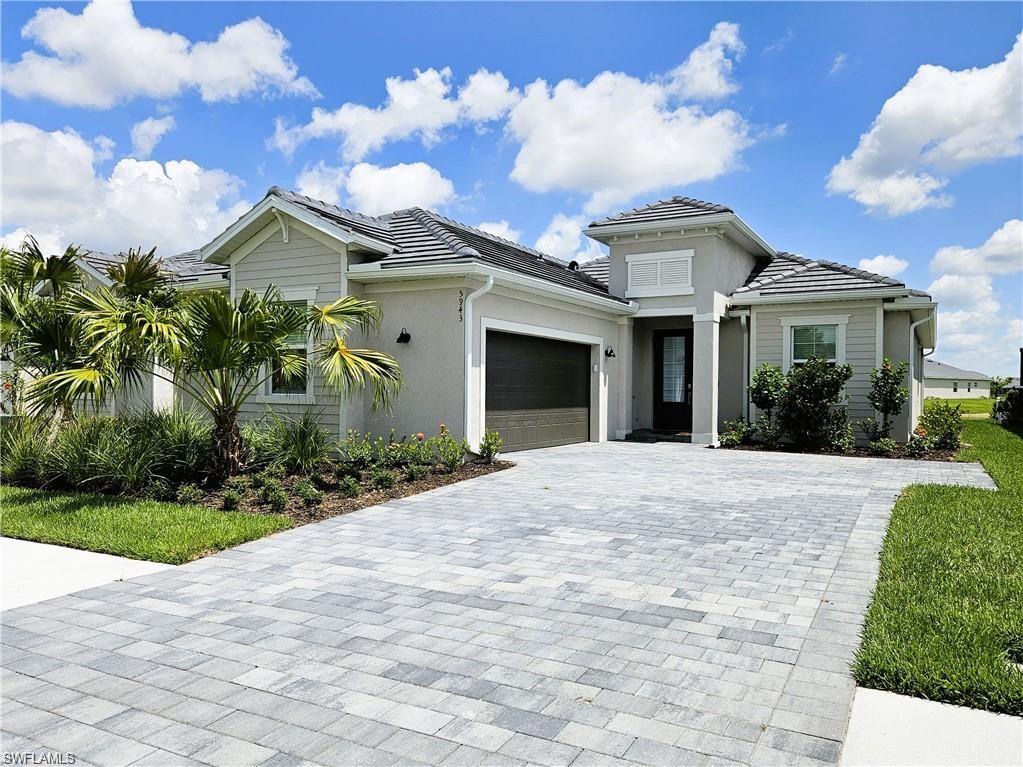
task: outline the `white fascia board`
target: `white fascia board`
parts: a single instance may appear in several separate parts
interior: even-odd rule
[[[554,297],[565,302],[596,308],[618,315],[629,316],[638,312],[638,306],[633,302],[626,304],[551,283],[541,279],[476,262],[430,264],[418,266],[383,268],[378,261],[364,264],[352,264],[347,271],[347,277],[353,281],[370,282],[404,279],[427,279],[454,276],[466,276],[493,277],[498,284],[511,285]]]
[[[794,294],[763,296],[756,292],[733,295],[728,298],[728,306],[734,306],[818,302],[829,302],[853,300],[894,298],[906,297],[907,292],[906,288],[894,288],[890,289],[879,289],[836,291],[823,291]]]
[[[584,229],[583,233],[596,240],[607,244],[607,240],[616,235],[627,235],[660,231],[664,232],[677,230],[699,234],[699,230],[706,227],[722,225],[732,226],[738,232],[752,241],[763,250],[766,255],[774,256],[778,252],[771,246],[754,230],[734,213],[717,213],[703,216],[643,222],[629,222],[611,225],[591,226]]]
[[[226,246],[229,242],[267,211],[278,211],[292,217],[301,222],[346,244],[355,244],[386,255],[394,251],[394,247],[386,243],[337,226],[295,204],[273,197],[267,197],[239,219],[210,243],[200,248],[200,253],[204,261],[215,261],[214,256]]]
[[[76,265],[81,270],[100,283],[103,287],[108,287],[112,285],[112,281],[109,276],[87,262],[84,258],[80,258]]]
[[[921,309],[929,309],[936,308],[938,304],[931,300],[921,298],[917,299],[907,298],[884,303],[883,307],[885,311],[909,311]]]

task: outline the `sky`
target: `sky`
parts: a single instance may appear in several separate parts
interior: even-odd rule
[[[1023,335],[1023,95],[1022,5],[1015,3],[402,4],[109,2],[100,4],[4,3],[0,9],[2,147],[0,237],[14,247],[29,232],[52,252],[73,244],[114,252],[141,245],[167,255],[204,245],[277,185],[373,215],[418,204],[565,259],[589,259],[604,251],[580,233],[588,221],[677,193],[728,205],[775,248],[895,276],[939,299],[938,360],[991,374],[1017,374]]]

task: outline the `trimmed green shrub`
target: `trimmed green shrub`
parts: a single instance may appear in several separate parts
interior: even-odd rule
[[[886,436],[883,429],[882,425],[875,420],[871,419],[862,419],[855,424],[868,442],[872,442]]]
[[[941,400],[925,400],[923,413],[920,420],[920,427],[933,449],[944,450],[956,450],[960,447],[962,427],[961,409],[959,405],[949,405]]]
[[[368,435],[363,435],[355,430],[349,430],[347,437],[339,447],[339,453],[343,461],[347,463],[359,471],[367,469],[372,464],[374,456],[374,447]]]
[[[852,376],[852,368],[849,364],[834,365],[822,359],[814,357],[789,371],[778,408],[777,419],[785,436],[799,450],[835,450],[846,441],[846,434],[852,432],[848,427],[846,409],[838,405],[844,397],[843,388]]]
[[[258,486],[257,499],[262,503],[269,503],[271,496],[280,493],[284,493],[284,486],[280,479],[264,474],[261,478],[260,484]]]
[[[308,479],[302,479],[295,483],[293,487],[293,491],[306,507],[313,507],[319,505],[323,499],[323,493]]]
[[[909,441],[905,445],[905,453],[908,458],[919,459],[924,457],[929,449],[929,442],[924,435],[915,431],[910,437]]]
[[[343,476],[338,483],[338,491],[344,496],[350,498],[358,497],[362,491],[362,487],[358,479],[353,476]]]
[[[441,425],[441,430],[438,436],[433,439],[436,452],[441,464],[448,473],[453,472],[462,465],[469,450],[468,445],[464,440],[460,442],[453,437],[445,426]]]
[[[758,418],[756,423],[753,428],[755,438],[762,444],[769,449],[773,449],[777,447],[783,435],[781,430],[777,423],[767,418],[765,414]]]
[[[888,358],[884,358],[881,366],[872,370],[871,379],[872,386],[868,396],[868,401],[876,412],[882,413],[882,420],[880,427],[880,438],[887,438],[890,434],[890,416],[898,415],[909,396],[909,389],[903,384],[908,368],[908,362],[904,361],[900,362],[898,366],[894,366]]]
[[[221,508],[226,511],[230,511],[237,510],[239,507],[243,498],[242,493],[237,490],[228,488],[223,491],[221,495]]]
[[[248,477],[240,475],[228,478],[224,483],[224,488],[237,492],[243,495],[250,485],[250,481]]]
[[[494,430],[486,429],[480,445],[479,454],[482,460],[487,463],[492,463],[496,461],[503,446],[503,439],[499,433]]]
[[[753,435],[753,429],[745,420],[739,419],[734,420],[729,420],[724,422],[724,430],[719,439],[721,446],[726,447],[735,447],[740,445],[749,443]]]
[[[407,481],[416,481],[422,479],[429,474],[430,467],[420,464],[410,464],[404,468],[404,474]]]
[[[889,437],[880,437],[869,442],[868,449],[874,455],[884,457],[890,457],[894,455],[898,446],[895,440]]]
[[[200,488],[192,483],[185,483],[178,488],[175,495],[175,499],[178,503],[187,504],[198,504],[203,500],[204,494]]]
[[[371,482],[374,487],[378,489],[386,489],[395,486],[395,477],[392,471],[388,469],[381,468],[373,471],[371,475]]]
[[[750,401],[760,410],[764,411],[768,421],[772,422],[774,412],[780,403],[784,389],[785,377],[780,368],[768,363],[763,363],[755,369],[751,378],[749,390]]]
[[[175,488],[168,482],[162,479],[155,479],[143,489],[141,495],[145,498],[158,501],[171,501],[175,500],[176,494]]]

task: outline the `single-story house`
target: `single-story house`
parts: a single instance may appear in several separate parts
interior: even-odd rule
[[[847,387],[851,420],[874,416],[866,398],[872,369],[886,357],[910,362],[911,402],[895,421],[894,437],[906,440],[920,412],[923,395],[923,350],[936,344],[935,302],[897,280],[831,262],[776,251],[729,207],[677,196],[593,222],[585,234],[608,247],[609,255],[583,264],[561,262],[535,250],[417,207],[370,217],[273,186],[262,201],[206,246],[168,261],[188,288],[228,290],[232,295],[276,284],[289,302],[328,303],[349,293],[378,301],[384,314],[381,333],[358,341],[395,355],[406,381],[392,413],[372,412],[368,396],[344,401],[322,388],[314,369],[304,381],[278,386],[271,381],[246,411],[253,418],[269,407],[289,414],[313,407],[328,430],[342,436],[351,428],[383,433],[433,432],[441,422],[475,448],[485,427],[501,432],[508,450],[622,438],[645,428],[690,436],[694,443],[715,444],[724,420],[755,416],[747,392],[750,375],[764,361],[786,369],[813,355],[852,365],[854,374]]]
[[[946,398],[952,399],[985,398],[990,395],[991,377],[979,372],[959,368],[927,358],[924,364],[924,389],[925,397]]]

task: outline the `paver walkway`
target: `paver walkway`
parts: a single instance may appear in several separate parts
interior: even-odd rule
[[[877,554],[890,507],[903,484],[916,481],[993,485],[979,466],[709,450],[689,445],[612,443],[559,448],[518,455],[515,469],[283,533],[177,568],[7,612],[3,617],[4,750],[74,752],[79,764],[342,765],[437,764],[614,764],[835,763],[839,755],[854,686],[846,671],[875,574]]]

